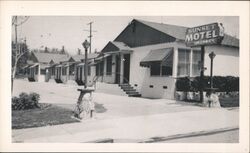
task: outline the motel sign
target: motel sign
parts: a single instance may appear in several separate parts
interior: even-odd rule
[[[220,24],[216,23],[211,23],[213,24],[209,24],[196,27],[190,28],[187,29],[186,34],[185,41],[187,46],[191,47],[196,46],[209,45],[220,44],[224,36],[224,29],[221,23]]]

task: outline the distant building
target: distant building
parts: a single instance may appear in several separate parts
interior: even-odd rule
[[[48,67],[52,65],[57,62],[65,60],[69,58],[68,55],[59,54],[45,53],[39,53],[31,52],[31,54],[27,62],[28,64],[27,68],[26,66],[28,79],[30,81],[35,81],[42,82],[46,81],[46,73],[49,73],[53,76],[55,73],[55,69],[45,69]]]
[[[199,76],[200,72],[200,61],[201,53],[199,47],[191,48],[186,46],[184,41],[187,27],[166,24],[143,21],[134,19],[114,40],[109,42],[102,50],[100,55],[95,60],[96,75],[101,77],[102,81],[109,83],[126,84],[121,86],[140,93],[143,97],[156,98],[160,98],[175,99],[175,83],[177,78],[186,76],[191,77]],[[233,37],[225,34],[221,45],[207,46],[205,48],[205,66],[207,69],[204,74],[209,76],[210,70],[210,60],[208,54],[213,51],[216,55],[214,62],[214,75],[226,76],[228,75],[235,76],[239,76],[239,39]],[[128,95],[133,96],[133,92],[128,92]]]

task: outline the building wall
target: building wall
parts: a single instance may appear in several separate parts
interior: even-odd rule
[[[174,88],[175,80],[173,77],[169,76],[170,77],[164,76],[150,76],[150,68],[140,66],[140,62],[143,58],[147,56],[148,53],[152,50],[166,48],[174,47],[178,44],[174,43],[162,43],[164,44],[152,45],[141,47],[133,48],[133,53],[131,54],[130,77],[130,84],[138,91],[142,94],[142,97],[159,98],[163,98],[174,99]],[[153,88],[150,88],[151,85],[153,85]]]
[[[133,48],[134,51],[131,55],[130,78],[130,84],[141,93],[143,97],[157,98],[161,98],[174,99],[175,87],[176,78],[177,78],[178,48],[189,48],[182,42],[176,42],[174,43],[165,43],[156,45],[152,45],[141,47]],[[216,56],[214,60],[214,75],[228,76],[227,75],[239,76],[239,52],[237,48],[233,48],[224,46],[210,46],[205,48],[205,66],[208,69],[205,71],[205,75],[210,75],[210,59],[208,55],[211,51],[215,52]],[[150,76],[150,68],[145,67],[141,67],[139,64],[140,62],[151,50],[165,48],[169,48],[174,46],[173,72],[173,76],[169,77],[163,76],[164,77],[158,76]],[[201,49],[196,47],[192,49]]]
[[[213,75],[226,76],[228,75],[233,76],[239,76],[239,49],[237,48],[222,46],[207,46],[209,47],[205,47],[205,67],[208,69],[205,71],[205,75],[210,75],[210,65],[211,61],[209,57],[209,53],[210,53],[213,51],[216,55],[213,61]]]
[[[210,65],[211,61],[209,57],[209,53],[210,53],[213,51],[216,55],[215,59],[214,57],[213,75],[226,76],[230,75],[233,76],[239,76],[239,48],[224,46],[212,45],[214,46],[207,46],[205,47],[204,66],[205,67],[207,68],[203,74],[209,76],[210,74]],[[176,46],[178,48],[189,48],[182,42],[178,42]],[[196,49],[200,50],[200,47],[195,47],[192,49]]]

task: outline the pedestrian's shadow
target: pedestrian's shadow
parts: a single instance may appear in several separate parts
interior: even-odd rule
[[[95,102],[95,112],[98,113],[103,113],[107,111],[107,109],[102,105],[104,104],[99,104]]]

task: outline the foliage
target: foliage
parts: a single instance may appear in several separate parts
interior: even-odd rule
[[[178,79],[176,83],[176,87],[178,91],[184,91],[185,92],[190,91],[191,87],[191,83],[189,78],[187,77],[182,78]]]
[[[200,77],[190,78],[184,77],[186,78],[178,78],[176,84],[176,90],[179,91],[186,91],[184,92],[191,91],[195,91],[193,92],[199,91],[201,86],[202,86],[206,89],[206,88],[210,88],[210,77],[208,76],[204,76],[204,80],[203,85],[200,84]],[[221,92],[230,92],[239,91],[239,77],[227,76],[213,76],[213,88],[217,88],[218,90],[216,91]]]
[[[28,94],[23,92],[21,93],[20,93],[19,97],[13,97],[12,100],[12,110],[21,110],[32,109],[37,108],[39,107],[38,103],[40,98],[40,95],[36,93],[32,93]]]
[[[27,65],[27,61],[29,56],[29,50],[28,46],[24,43],[19,43],[17,44],[19,49],[20,49],[20,53],[23,53],[23,55],[18,59],[16,67],[18,72],[23,66]],[[15,61],[16,51],[15,52],[16,44],[15,46],[14,42],[12,42],[12,69],[15,65]]]

